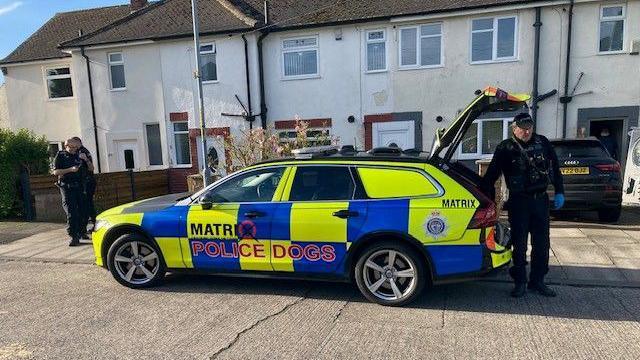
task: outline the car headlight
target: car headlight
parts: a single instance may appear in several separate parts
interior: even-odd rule
[[[105,220],[97,220],[94,227],[93,231],[96,232],[103,228],[107,227],[110,224]]]

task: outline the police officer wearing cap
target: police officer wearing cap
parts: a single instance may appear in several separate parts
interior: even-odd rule
[[[88,223],[91,222],[93,226],[95,226],[96,214],[94,199],[96,188],[96,182],[94,174],[94,167],[91,153],[87,148],[83,146],[81,139],[78,137],[71,138],[80,144],[80,148],[78,150],[78,156],[82,162],[79,172],[81,177],[83,188],[82,199],[81,203],[82,207],[82,219],[80,227],[82,239],[90,239],[86,233]]]
[[[67,232],[70,237],[69,246],[75,246],[80,245],[79,240],[82,234],[81,230],[82,218],[82,195],[83,187],[81,175],[79,171],[82,165],[82,161],[79,157],[78,150],[80,147],[80,143],[73,139],[68,139],[65,143],[65,150],[58,152],[53,161],[53,174],[59,177],[56,185],[59,187],[62,199],[62,205],[67,217]]]
[[[548,269],[550,242],[549,235],[549,199],[546,191],[549,184],[553,184],[555,192],[554,205],[555,209],[560,209],[564,203],[564,189],[556,153],[547,138],[533,132],[533,121],[529,114],[522,113],[515,116],[512,125],[512,137],[501,142],[497,147],[483,180],[483,187],[490,195],[495,193],[494,184],[503,173],[509,193],[509,199],[507,203],[513,248],[513,264],[510,270],[510,275],[514,279],[515,287],[511,293],[512,297],[521,297],[525,295],[527,287],[545,296],[553,297],[557,294],[543,282]],[[531,234],[532,251],[531,256],[531,268],[527,285],[526,259],[528,234]]]

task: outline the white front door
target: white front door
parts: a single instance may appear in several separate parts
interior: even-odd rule
[[[373,123],[372,132],[373,147],[382,147],[395,146],[405,150],[415,148],[415,121],[395,121],[393,122],[387,122]]]
[[[131,153],[133,157],[134,165],[134,169],[139,169],[141,164],[140,163],[141,159],[139,158],[138,149],[138,145],[136,140],[116,140],[115,144],[117,155],[118,166],[118,170],[121,171],[127,170],[125,161],[127,153]]]
[[[623,195],[622,202],[626,205],[640,206],[640,128],[636,128],[631,131],[630,144],[627,156],[626,167],[624,175],[623,190]]]

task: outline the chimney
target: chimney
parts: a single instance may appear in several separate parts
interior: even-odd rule
[[[131,0],[130,3],[130,8],[131,12],[134,12],[139,10],[145,7],[148,3],[148,1],[146,0]]]

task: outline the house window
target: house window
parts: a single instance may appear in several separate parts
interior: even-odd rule
[[[50,68],[45,71],[49,98],[51,99],[68,98],[73,97],[73,92],[71,76],[70,69],[69,67],[61,67],[59,68]]]
[[[490,18],[476,19],[472,20],[471,43],[471,63],[480,63],[516,59],[517,49],[517,17],[511,16],[512,17]]]
[[[318,36],[310,37],[290,39],[283,40],[282,44],[283,60],[283,71],[284,77],[310,77],[319,75],[318,66],[319,61],[318,48]]]
[[[181,165],[186,165],[191,164],[190,153],[190,149],[188,127],[188,122],[173,122],[173,128],[176,160],[176,164]]]
[[[217,71],[216,52],[216,48],[215,43],[209,43],[200,45],[201,65],[200,74],[203,82],[210,82],[217,81]]]
[[[160,128],[159,124],[146,124],[145,127],[149,164],[150,166],[157,165],[163,165],[162,154],[162,150],[160,134]]]
[[[330,134],[330,128],[326,127],[315,127],[307,129],[306,134],[306,138],[308,142],[308,146],[318,146],[331,145],[332,140]],[[290,130],[286,130],[278,132],[280,143],[282,144],[287,143],[291,143],[295,142],[298,137],[298,132],[292,129]]]
[[[493,154],[498,144],[508,137],[509,131],[509,125],[512,118],[506,118],[504,119],[487,119],[477,120],[472,123],[462,140],[458,150],[460,159],[475,159],[489,156]]]
[[[385,31],[383,30],[366,31],[366,55],[367,71],[372,72],[386,70],[386,44]]]
[[[602,6],[600,13],[599,42],[599,52],[618,52],[623,50],[624,38],[625,5],[617,5],[615,6]]]
[[[110,53],[108,55],[109,67],[111,82],[111,89],[126,89],[125,73],[123,53]]]
[[[61,151],[64,147],[64,143],[62,142],[50,142],[48,146],[48,150],[49,158],[51,159],[55,158],[55,157],[59,151]]]
[[[400,67],[436,67],[442,65],[442,24],[436,23],[434,24],[427,24],[416,27],[409,27],[400,29]]]

